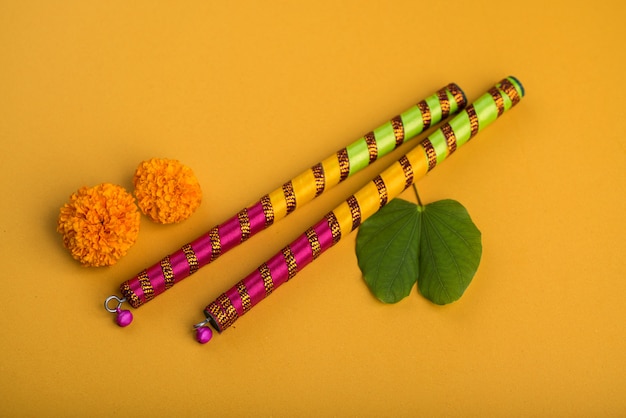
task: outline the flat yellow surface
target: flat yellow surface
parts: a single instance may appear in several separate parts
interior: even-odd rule
[[[274,416],[399,417],[408,416],[626,416],[626,224],[626,141],[624,134],[626,7],[624,1],[386,1],[251,2],[247,1],[0,1],[0,133],[2,165],[0,212],[0,253],[2,257],[0,332],[0,416],[135,416]],[[355,256],[353,233],[205,347],[194,342],[192,325],[201,320],[203,307],[314,223],[412,146],[405,147],[345,182],[231,252],[154,301],[134,311],[135,323],[120,330],[101,304],[120,283],[449,82],[458,82],[471,101],[510,73],[521,80],[528,93],[520,104],[417,183],[424,201],[453,198],[465,204],[483,234],[484,253],[477,275],[461,300],[444,308],[432,305],[415,292],[395,306],[379,303],[364,285]],[[194,169],[205,192],[202,206],[189,220],[174,226],[155,225],[143,216],[138,242],[116,266],[98,269],[82,268],[63,248],[55,227],[59,208],[78,187],[112,181],[131,190],[133,170],[144,158],[175,157]]]

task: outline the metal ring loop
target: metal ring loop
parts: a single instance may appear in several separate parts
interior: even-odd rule
[[[205,320],[194,325],[193,328],[196,329],[200,328],[208,324],[209,322],[209,318],[205,319]]]
[[[124,298],[120,299],[119,297],[115,295],[111,295],[105,300],[104,305],[105,309],[109,312],[112,313],[116,313],[123,303],[126,302],[126,298]],[[117,301],[117,305],[115,308],[111,308],[110,305],[110,301],[113,300]]]

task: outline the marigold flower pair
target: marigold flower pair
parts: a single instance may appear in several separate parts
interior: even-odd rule
[[[140,214],[137,207],[154,222],[164,224],[177,223],[191,216],[201,203],[202,193],[198,182],[192,170],[176,160],[154,158],[143,162],[137,167],[133,180],[135,188],[134,193],[137,200],[121,186],[105,183],[90,188],[82,187],[70,196],[70,200],[60,210],[56,229],[63,237],[63,243],[74,258],[86,266],[109,266],[115,264],[130,248],[136,241],[139,232]]]

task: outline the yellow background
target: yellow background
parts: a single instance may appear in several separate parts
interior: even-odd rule
[[[0,211],[1,295],[0,416],[373,416],[626,416],[625,138],[624,131],[626,8],[624,1],[387,1],[333,1],[310,2],[190,1],[0,1],[0,131],[2,166]],[[483,234],[484,254],[477,274],[461,301],[445,307],[434,306],[416,293],[394,306],[377,302],[363,283],[354,254],[354,233],[205,347],[194,341],[191,325],[201,320],[203,307],[302,232],[408,149],[404,148],[332,190],[134,313],[135,323],[120,330],[101,304],[122,282],[350,142],[452,81],[464,88],[470,102],[509,73],[520,78],[527,91],[522,102],[417,184],[425,202],[449,197],[465,204]],[[138,242],[116,266],[99,269],[81,268],[63,248],[55,227],[58,209],[79,186],[113,182],[129,188],[136,164],[151,157],[175,157],[194,169],[204,190],[204,203],[192,218],[175,226],[158,226],[143,217]]]

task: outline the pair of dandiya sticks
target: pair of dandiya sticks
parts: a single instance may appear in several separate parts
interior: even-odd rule
[[[120,309],[126,301],[135,309],[161,294],[229,250],[293,212],[298,208],[451,115],[456,115],[350,197],[275,255],[204,308],[205,320],[195,325],[196,339],[201,343],[209,342],[213,334],[208,324],[221,333],[281,285],[292,278],[306,266],[357,228],[364,221],[413,184],[416,179],[430,171],[478,133],[519,102],[525,93],[522,84],[514,77],[510,76],[500,81],[468,107],[464,92],[455,84],[451,83],[376,129],[302,173],[227,220],[140,273],[120,286],[123,298],[113,295],[105,300],[105,310],[117,314],[116,321],[120,326],[127,326],[133,320],[130,311]]]

